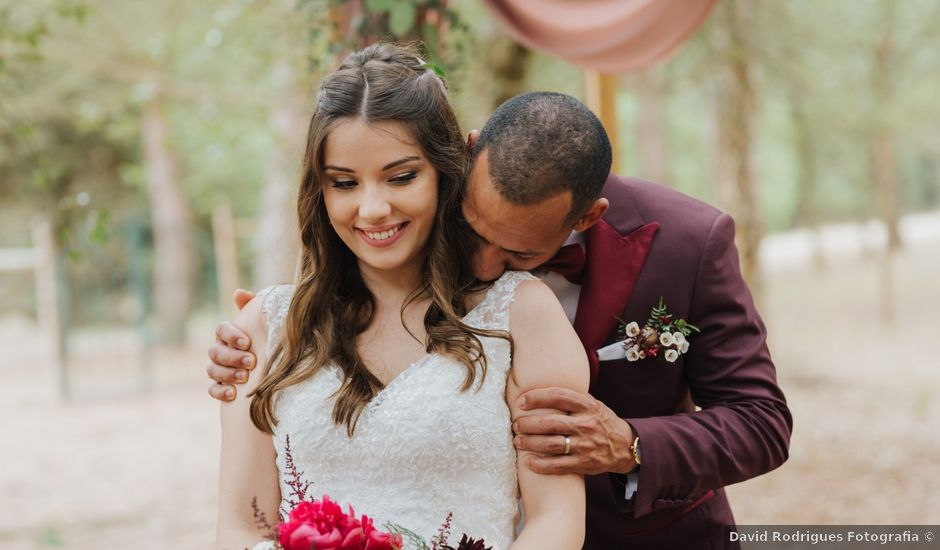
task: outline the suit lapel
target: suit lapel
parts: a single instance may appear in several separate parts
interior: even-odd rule
[[[601,220],[585,232],[586,264],[579,303],[574,322],[574,327],[588,353],[591,370],[591,380],[596,379],[599,363],[596,351],[614,329],[628,301],[659,226],[656,222],[643,225],[623,236],[606,221]]]

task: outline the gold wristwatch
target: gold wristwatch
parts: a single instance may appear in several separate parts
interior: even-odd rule
[[[630,446],[630,450],[637,465],[637,466],[641,466],[641,455],[640,440],[637,435]]]

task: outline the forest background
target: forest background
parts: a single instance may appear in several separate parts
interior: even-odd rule
[[[0,1],[0,351],[0,421],[4,442],[0,455],[0,544],[5,548],[83,548],[120,546],[133,538],[136,548],[207,547],[213,539],[218,441],[216,406],[205,394],[204,363],[215,322],[231,315],[230,293],[237,285],[256,289],[291,277],[294,209],[302,143],[316,85],[344,51],[381,37],[423,40],[431,60],[443,68],[465,132],[481,126],[497,104],[516,93],[547,88],[587,99],[585,69],[515,44],[479,2],[424,0],[135,1],[93,0]],[[734,214],[743,267],[767,323],[779,376],[797,418],[790,461],[779,470],[729,489],[740,523],[940,523],[940,442],[940,381],[934,349],[940,300],[940,7],[928,0],[808,1],[721,0],[702,27],[671,58],[648,69],[616,76],[615,117],[607,121],[617,138],[617,171],[675,187]]]

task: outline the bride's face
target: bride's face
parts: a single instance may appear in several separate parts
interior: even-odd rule
[[[405,126],[395,122],[368,123],[359,118],[342,120],[331,129],[325,141],[323,159],[324,184],[323,197],[330,223],[342,241],[359,259],[360,267],[384,271],[413,267],[423,258],[434,223],[437,206],[438,172],[427,159],[411,133]]]

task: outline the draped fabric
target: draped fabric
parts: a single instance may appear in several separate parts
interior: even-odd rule
[[[547,52],[573,63],[607,73],[620,73],[642,69],[662,60],[678,48],[702,23],[717,0],[483,0],[486,6],[515,39],[530,49]]]

